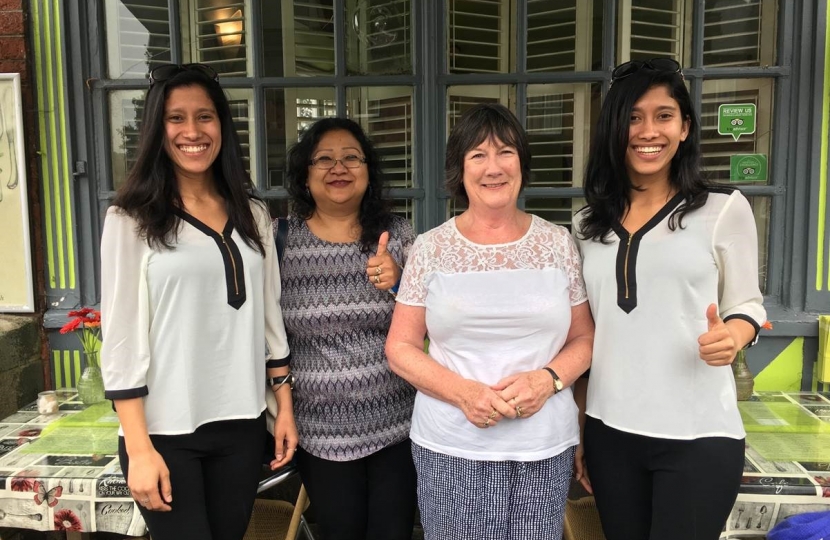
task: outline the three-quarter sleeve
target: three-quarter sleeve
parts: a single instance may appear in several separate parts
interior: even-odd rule
[[[254,201],[251,206],[265,250],[263,273],[264,281],[263,287],[265,324],[264,329],[267,347],[266,362],[266,367],[271,368],[280,367],[288,365],[290,360],[290,354],[280,306],[281,286],[280,271],[271,221],[267,209],[261,204]]]
[[[406,264],[401,279],[401,283],[397,297],[397,301],[404,304],[415,306],[425,306],[427,293],[427,285],[426,280],[429,261],[429,257],[426,251],[428,249],[425,241],[426,235],[420,235],[414,241],[412,246],[409,251]]]
[[[399,262],[401,268],[405,267],[407,262],[408,256],[416,237],[414,229],[409,221],[401,218],[398,234],[401,245],[401,251],[402,255]]]
[[[762,303],[763,297],[758,284],[758,243],[756,226],[752,210],[746,198],[740,192],[734,191],[721,212],[715,225],[713,237],[715,255],[719,273],[719,308],[721,318],[725,321],[735,318],[739,318],[748,322],[754,326],[757,334],[766,319],[766,313]]]
[[[102,329],[101,365],[105,388],[105,397],[109,399],[126,399],[142,397],[149,393],[146,377],[150,362],[149,335],[149,300],[146,278],[147,260],[152,252],[146,242],[138,236],[135,221],[116,207],[110,207],[107,212],[101,242],[101,307]]]

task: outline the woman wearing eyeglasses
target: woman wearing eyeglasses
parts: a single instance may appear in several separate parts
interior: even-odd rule
[[[394,293],[415,234],[408,221],[391,213],[391,202],[385,199],[379,155],[359,124],[344,118],[325,118],[312,125],[288,153],[286,178],[292,204],[281,267],[282,287],[282,309],[292,355],[292,370],[295,375],[294,410],[300,441],[296,461],[311,499],[322,539],[411,540],[416,500],[415,477],[408,436],[415,390],[390,370],[383,349],[395,302]]]
[[[107,213],[101,244],[102,317],[103,331],[102,364],[107,398],[112,399],[121,423],[119,450],[122,470],[154,540],[241,539],[246,531],[257,489],[264,441],[266,376],[280,380],[288,376],[288,347],[279,307],[279,276],[269,215],[264,204],[252,196],[228,102],[211,67],[194,64],[161,66],[151,71],[135,164]],[[276,420],[276,468],[291,460],[297,439],[288,384],[274,390],[280,412]]]
[[[587,207],[574,216],[574,230],[583,259],[583,270],[596,328],[584,431],[584,448],[590,484],[581,460],[577,458],[577,476],[594,492],[605,534],[609,540],[674,539],[717,540],[736,498],[744,463],[744,431],[737,406],[735,386],[730,365],[738,350],[752,344],[766,318],[758,283],[757,232],[749,203],[737,189],[707,183],[702,175],[699,122],[677,61],[657,58],[648,62],[632,61],[616,68],[592,138],[585,180]]]

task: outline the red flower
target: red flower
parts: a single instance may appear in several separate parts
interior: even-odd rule
[[[68,317],[80,317],[85,318],[91,313],[95,312],[92,308],[86,307],[79,310],[70,311],[68,314]]]
[[[58,510],[54,515],[54,522],[55,530],[74,531],[82,531],[82,524],[79,518],[72,510],[66,509]]]
[[[60,330],[60,334],[65,334],[74,331],[79,328],[83,321],[81,318],[75,318],[63,326]]]
[[[33,491],[34,487],[34,482],[31,478],[19,477],[11,477],[11,487],[12,491],[23,492],[29,491]]]

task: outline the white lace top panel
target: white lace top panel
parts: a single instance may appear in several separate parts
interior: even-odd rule
[[[428,276],[433,273],[451,274],[521,269],[540,269],[559,268],[567,275],[569,282],[569,299],[572,307],[588,300],[581,269],[581,259],[570,233],[564,228],[532,215],[531,225],[525,235],[517,241],[501,244],[482,245],[471,242],[459,232],[454,218],[418,237],[412,249],[401,283],[398,301],[409,305],[424,306],[426,301]]]

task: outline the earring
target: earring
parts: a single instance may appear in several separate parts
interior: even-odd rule
[[[311,197],[310,190],[307,184],[306,183],[305,189],[306,195],[309,197]]]

